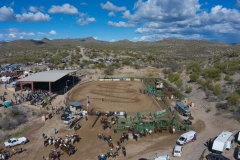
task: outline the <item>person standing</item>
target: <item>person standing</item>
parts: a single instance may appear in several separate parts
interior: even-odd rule
[[[88,120],[87,114],[85,117],[86,121]]]
[[[56,127],[54,130],[54,134],[57,134]]]

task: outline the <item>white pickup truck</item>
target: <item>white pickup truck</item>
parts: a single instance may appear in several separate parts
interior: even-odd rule
[[[27,138],[23,137],[19,138],[12,138],[10,139],[6,142],[4,142],[4,146],[8,148],[12,147],[13,146],[21,144],[25,144],[27,142]]]

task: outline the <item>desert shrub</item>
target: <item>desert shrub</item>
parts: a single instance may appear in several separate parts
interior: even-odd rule
[[[179,78],[180,80],[180,74],[175,74],[172,72],[171,71],[168,75],[168,80],[172,83],[178,81]]]
[[[185,94],[186,93],[191,93],[192,91],[192,87],[190,86],[186,86]]]
[[[112,66],[108,66],[104,71],[105,74],[108,75],[113,75],[115,68]]]
[[[220,94],[221,92],[221,85],[219,84],[215,84],[217,85],[213,86],[213,94],[216,96]]]
[[[207,114],[209,112],[211,111],[211,108],[209,107],[205,110]]]
[[[224,78],[225,81],[232,82],[234,80],[229,76],[231,75],[226,75]]]
[[[229,111],[231,112],[235,112],[236,110],[237,109],[233,106],[231,107],[230,107]]]
[[[183,87],[183,84],[182,79],[179,78],[176,82],[175,80],[175,84],[179,89],[182,85]]]
[[[204,74],[205,78],[216,79],[214,80],[219,79],[220,79],[221,75],[221,70],[217,68],[213,67],[208,67],[210,68],[206,68],[203,72],[203,76]]]
[[[199,74],[198,73],[194,73],[189,76],[190,78],[191,83],[192,82],[196,82],[198,80],[199,76]]]
[[[194,62],[190,63],[187,67],[187,71],[190,71],[195,73],[199,73],[201,71],[201,67],[198,62]]]
[[[11,130],[16,128],[17,126],[17,122],[16,122],[12,120],[8,117],[4,117],[0,119],[0,125],[1,125],[3,130]]]
[[[234,92],[232,94],[231,92],[227,98],[228,102],[234,105],[235,103],[236,105],[238,101],[240,97],[240,95],[238,93]]]
[[[101,69],[106,67],[104,63],[99,63],[98,65],[97,63],[97,68]]]

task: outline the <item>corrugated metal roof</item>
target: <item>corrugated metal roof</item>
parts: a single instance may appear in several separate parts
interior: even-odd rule
[[[51,70],[49,71],[39,72],[24,78],[23,78],[17,81],[24,82],[28,81],[33,82],[54,82],[58,80],[68,74],[77,71],[75,70]]]

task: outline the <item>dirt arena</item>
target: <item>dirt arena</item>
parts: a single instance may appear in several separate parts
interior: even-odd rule
[[[93,109],[97,111],[115,111],[138,112],[154,112],[162,110],[151,96],[148,96],[148,94],[139,93],[139,88],[145,88],[142,82],[132,81],[125,81],[111,82],[113,81],[107,82],[101,82],[92,82],[81,85],[76,87],[71,94],[70,99],[72,101],[76,101],[84,103],[84,107],[86,110],[86,102],[87,104],[86,96],[90,96],[90,106],[88,110]],[[101,99],[104,98],[104,101]]]

